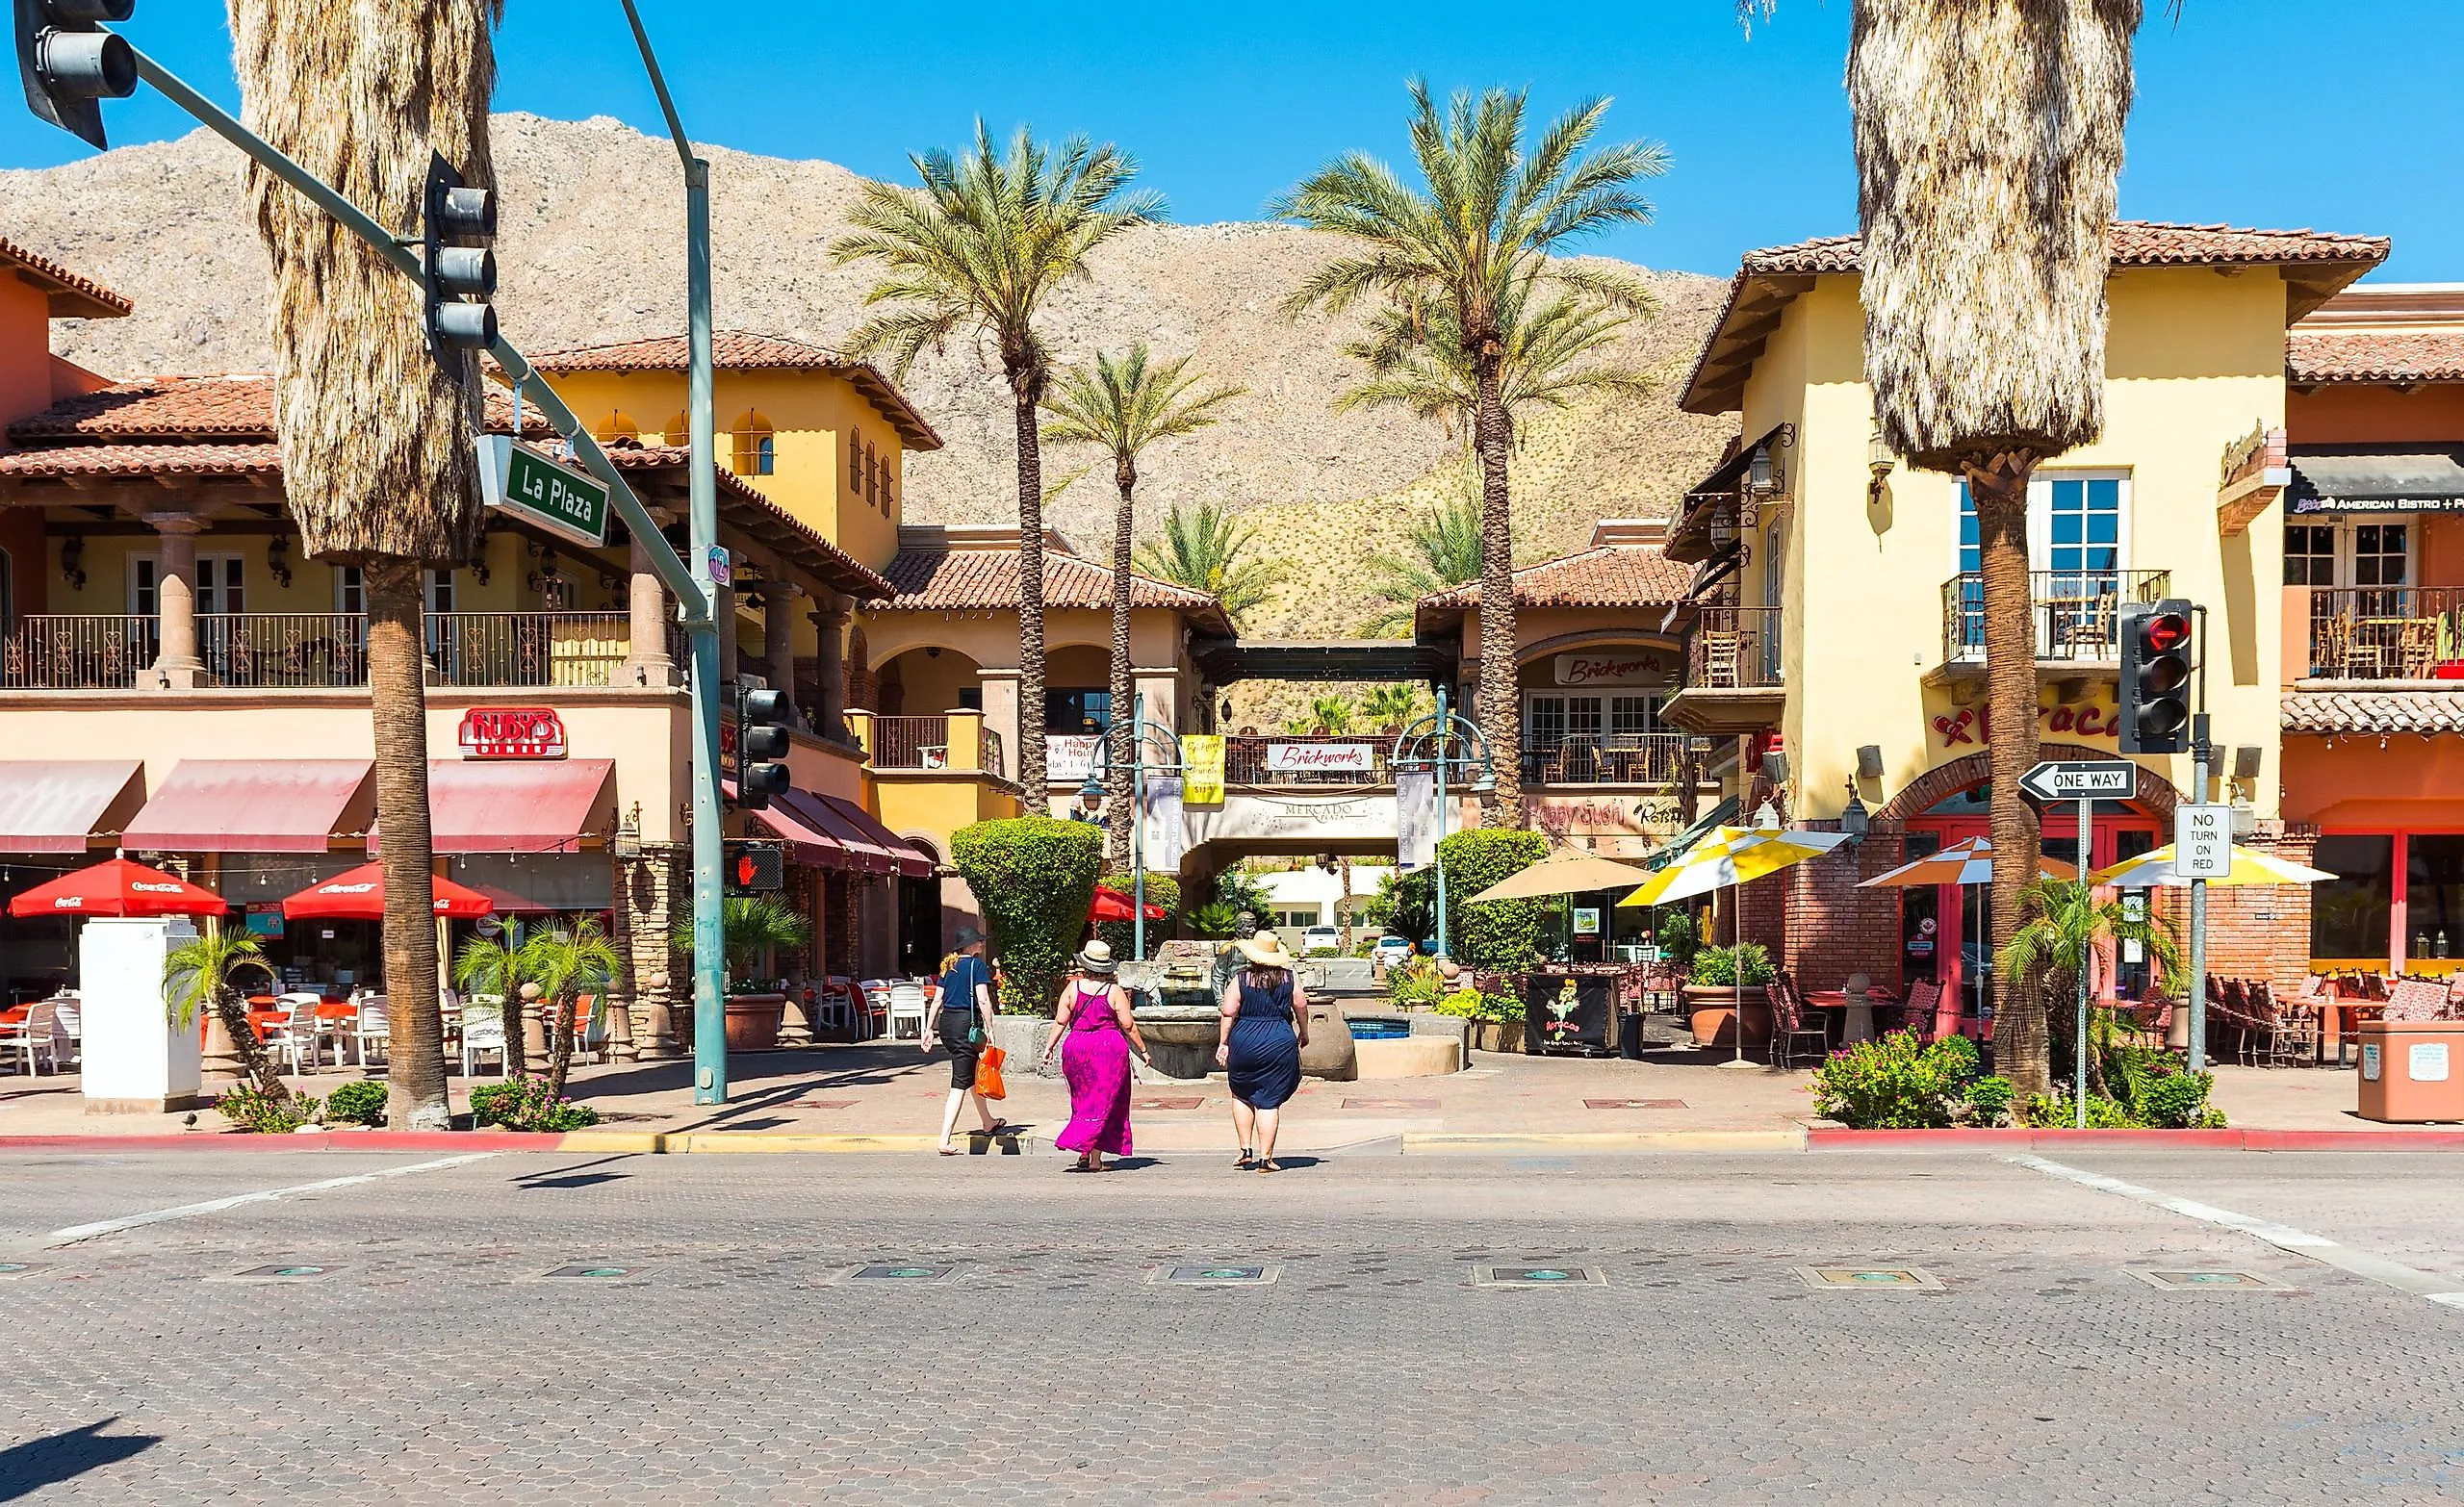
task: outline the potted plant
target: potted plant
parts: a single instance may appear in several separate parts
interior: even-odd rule
[[[1744,1046],[1753,1046],[1768,1042],[1771,1023],[1767,987],[1777,974],[1767,950],[1759,943],[1746,942],[1734,947],[1705,947],[1696,951],[1681,997],[1690,1012],[1692,1034],[1698,1047],[1738,1044],[1740,1031]]]
[[[729,897],[723,904],[723,951],[728,986],[725,1004],[727,1047],[731,1051],[769,1050],[777,1046],[787,1002],[784,991],[754,987],[754,974],[766,953],[797,951],[807,945],[810,934],[803,917],[777,896]],[[672,932],[672,952],[689,958],[693,945],[693,931],[689,915]],[[687,1017],[678,1022],[679,1032],[690,1031],[690,1006],[679,1012]]]

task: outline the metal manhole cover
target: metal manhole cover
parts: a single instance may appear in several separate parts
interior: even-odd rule
[[[1205,1103],[1204,1097],[1154,1097],[1134,1100],[1134,1108],[1139,1111],[1191,1111],[1202,1108]]]
[[[1583,1102],[1587,1108],[1595,1110],[1682,1110],[1688,1107],[1685,1101],[1680,1099],[1658,1098],[1586,1098]]]
[[[941,1282],[957,1270],[955,1265],[915,1263],[879,1263],[855,1268],[849,1275],[854,1280],[904,1282]]]
[[[1431,1098],[1347,1098],[1342,1100],[1342,1108],[1350,1110],[1415,1111],[1438,1111],[1441,1101]]]
[[[2298,1290],[2258,1273],[2235,1269],[2200,1269],[2128,1267],[2125,1271],[2153,1287],[2169,1291],[2291,1291]]]
[[[528,1280],[563,1283],[616,1283],[641,1280],[648,1268],[632,1264],[577,1263],[561,1265],[539,1274]]]
[[[0,1261],[0,1281],[13,1280],[26,1277],[45,1268],[43,1264],[8,1261]]]
[[[1826,1290],[1942,1290],[1943,1283],[1928,1270],[1913,1267],[1873,1268],[1838,1266],[1807,1266],[1794,1269],[1809,1288]]]
[[[333,1274],[343,1268],[327,1265],[304,1264],[271,1264],[252,1267],[211,1280],[257,1283],[272,1283],[316,1280]]]
[[[1156,1267],[1148,1280],[1153,1283],[1227,1287],[1272,1285],[1279,1274],[1279,1267],[1271,1264],[1178,1264]]]
[[[1506,1265],[1480,1265],[1474,1268],[1474,1286],[1490,1288],[1545,1288],[1607,1285],[1602,1269],[1582,1266]]]

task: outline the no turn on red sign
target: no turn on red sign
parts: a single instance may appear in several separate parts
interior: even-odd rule
[[[2221,880],[2229,875],[2232,867],[2232,809],[2228,805],[2188,805],[2176,808],[2174,871],[2184,879]]]

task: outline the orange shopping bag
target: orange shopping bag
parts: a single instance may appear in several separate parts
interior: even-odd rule
[[[996,1046],[988,1043],[983,1048],[979,1059],[974,1081],[974,1091],[985,1098],[998,1100],[1007,1097],[1000,1065],[1006,1060],[1007,1054]]]

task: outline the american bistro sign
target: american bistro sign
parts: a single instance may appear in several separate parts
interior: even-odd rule
[[[568,754],[566,731],[556,711],[549,707],[473,707],[465,711],[458,729],[457,743],[465,759],[563,759]]]

